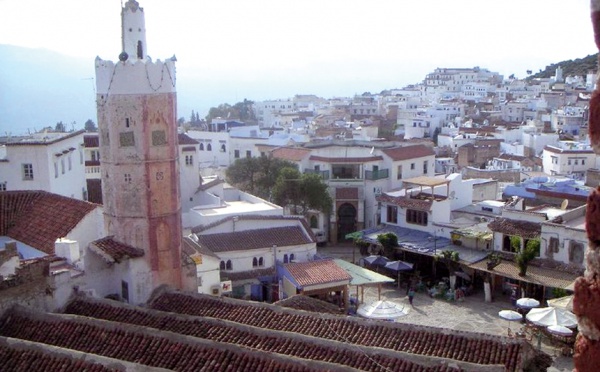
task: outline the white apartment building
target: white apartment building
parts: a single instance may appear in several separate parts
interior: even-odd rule
[[[589,145],[577,145],[576,143],[563,141],[553,145],[549,145],[545,146],[542,155],[543,172],[549,175],[566,175],[574,177],[578,179],[583,179],[588,169],[597,167],[596,161],[597,157]]]
[[[0,191],[21,190],[43,190],[56,194],[81,200],[87,200],[86,178],[84,160],[84,147],[83,130],[67,133],[36,133],[29,136],[12,138],[6,143],[0,146]]]

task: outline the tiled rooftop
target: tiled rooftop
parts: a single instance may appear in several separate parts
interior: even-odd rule
[[[268,248],[276,245],[280,247],[307,244],[315,242],[303,233],[303,229],[299,226],[290,226],[288,227],[281,227],[266,229],[258,229],[225,233],[207,234],[198,234],[198,243],[213,252],[222,252],[243,250],[264,248]]]
[[[516,220],[504,218],[497,218],[488,224],[489,229],[495,232],[498,232],[507,235],[516,236],[520,236],[526,239],[531,239],[540,237],[541,231],[541,224],[539,223],[520,220]]]
[[[322,314],[301,313],[271,305],[250,303],[245,301],[221,298],[204,295],[165,292],[154,298],[149,307],[154,309],[198,316],[216,318],[260,328],[296,333],[331,340],[337,340],[363,347],[372,347],[425,356],[485,365],[504,365],[507,371],[519,370],[525,354],[524,349],[525,341],[456,331],[450,333],[436,328],[420,327],[398,323],[378,322],[366,322],[360,319],[344,317],[326,316]]]
[[[394,161],[399,161],[418,158],[428,156],[434,156],[435,154],[433,148],[423,145],[417,145],[413,146],[407,146],[381,150]]]
[[[199,143],[198,141],[190,137],[186,134],[182,133],[179,133],[178,136],[178,144],[181,145],[198,145]]]
[[[109,263],[118,263],[126,259],[133,258],[142,257],[144,253],[143,249],[137,248],[115,240],[113,236],[109,236],[95,241],[90,244],[90,249],[102,257],[106,261]]]
[[[77,226],[86,215],[99,206],[91,203],[54,194],[43,191],[6,191],[0,193],[0,235],[5,235],[24,243],[48,254],[54,254],[54,242],[59,238],[66,237],[71,230]]]
[[[335,282],[350,281],[351,277],[345,270],[340,267],[332,260],[317,260],[305,262],[283,264],[283,266],[290,274],[293,278],[301,287],[305,287],[315,285],[332,283]]]
[[[408,208],[425,211],[429,211],[433,202],[432,200],[426,199],[416,199],[404,196],[396,197],[385,194],[376,197],[376,201],[390,203],[401,207]]]
[[[309,154],[311,153],[311,149],[297,148],[281,147],[275,149],[271,151],[272,156],[281,159],[292,161],[300,161]]]

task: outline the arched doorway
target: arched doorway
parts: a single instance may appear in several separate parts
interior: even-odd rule
[[[352,204],[348,203],[343,203],[338,209],[337,217],[338,225],[337,237],[339,241],[345,240],[345,235],[356,231],[356,219],[357,213],[356,209]]]

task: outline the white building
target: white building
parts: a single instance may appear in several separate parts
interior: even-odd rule
[[[567,175],[581,179],[585,176],[585,172],[591,168],[596,168],[596,161],[597,157],[593,150],[588,146],[580,146],[571,142],[559,142],[558,144],[545,146],[542,155],[543,172],[549,175]]]
[[[25,137],[11,138],[10,141],[0,146],[0,191],[13,190],[42,190],[61,195],[86,201],[87,197],[86,177],[84,162],[84,149],[83,130],[70,133],[38,133]]]

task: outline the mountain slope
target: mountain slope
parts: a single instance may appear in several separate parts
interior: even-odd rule
[[[596,72],[598,69],[598,53],[595,54],[586,56],[586,57],[573,60],[568,60],[549,65],[543,70],[541,70],[537,73],[528,77],[528,79],[539,78],[550,78],[555,75],[556,69],[560,66],[563,70],[563,76],[585,76],[588,72],[592,71]]]

